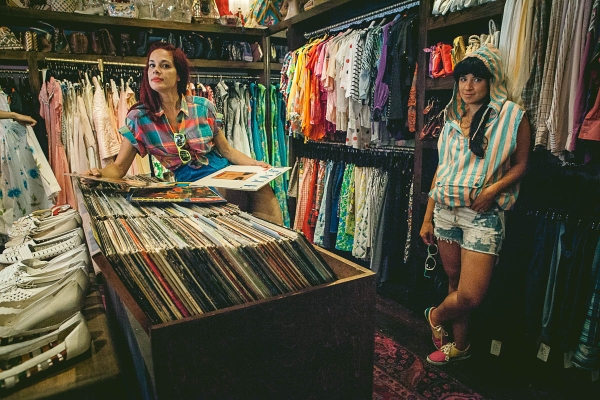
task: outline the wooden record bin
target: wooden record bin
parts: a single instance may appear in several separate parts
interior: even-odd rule
[[[131,295],[125,288],[104,256],[100,252],[94,256],[94,260],[125,305],[149,334],[156,390],[159,399],[368,399],[372,398],[374,341],[375,288],[375,273],[319,248],[319,252],[338,277],[338,281],[275,297],[158,325],[151,325]]]

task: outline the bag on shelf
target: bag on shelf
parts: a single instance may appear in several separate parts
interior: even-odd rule
[[[453,68],[457,64],[464,59],[466,51],[466,49],[463,36],[458,36],[454,39],[453,43],[453,47],[451,52]]]
[[[221,53],[222,42],[218,38],[206,37],[206,47],[204,57],[209,60],[218,60]]]
[[[253,60],[253,56],[252,49],[249,43],[247,42],[239,42],[239,46],[241,50],[241,56],[243,61],[248,62],[252,62]]]
[[[94,54],[101,55],[103,52],[102,46],[100,40],[99,33],[97,32],[90,32],[89,34],[90,52]]]
[[[69,47],[67,39],[63,29],[61,28],[55,28],[54,33],[54,52],[61,53],[70,53],[70,47]]]
[[[69,45],[72,53],[80,54],[84,54],[88,52],[89,42],[87,37],[85,33],[81,32],[74,32],[69,35]]]
[[[23,50],[28,51],[38,51],[37,33],[32,31],[25,31],[21,33],[22,44]]]
[[[112,56],[116,56],[116,49],[113,38],[110,32],[106,28],[98,30],[101,46],[102,44],[103,53]]]
[[[432,74],[433,78],[439,78],[444,77],[446,73],[444,69],[443,55],[442,54],[443,43],[439,42],[435,47],[435,50],[431,53],[430,57],[432,58]]]
[[[132,55],[132,47],[130,35],[129,33],[121,33],[120,36],[120,55],[123,56],[128,56]]]
[[[476,35],[471,35],[468,40],[468,44],[465,51],[465,55],[469,54],[479,49],[481,40],[480,41],[480,36]]]
[[[490,45],[498,48],[499,44],[500,35],[500,31],[496,27],[494,20],[490,18],[489,23],[489,34],[484,34],[480,35],[480,46]]]
[[[452,75],[453,71],[453,66],[452,57],[451,53],[453,48],[452,46],[448,44],[442,43],[441,45],[442,61],[443,66],[445,75],[446,76]]]
[[[260,44],[256,42],[252,44],[251,43],[252,59],[253,62],[257,62],[261,61],[263,57],[263,53]]]
[[[194,54],[193,58],[199,59],[203,57],[205,52],[205,37],[197,33],[191,33],[188,37],[188,41],[193,44],[194,48]]]
[[[65,12],[70,13],[74,12],[77,7],[77,1],[75,0],[48,0],[48,2],[52,11],[61,12]]]
[[[2,26],[0,28],[0,50],[23,50],[23,45],[19,41],[11,30],[8,27]]]

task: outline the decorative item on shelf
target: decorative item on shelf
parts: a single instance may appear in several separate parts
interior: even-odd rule
[[[52,11],[61,12],[66,12],[71,13],[75,11],[77,7],[77,1],[75,0],[48,0],[48,2]]]
[[[0,50],[23,50],[23,46],[16,37],[15,35],[8,27],[2,26],[0,29]]]
[[[109,3],[108,8],[108,15],[112,17],[137,18],[138,16],[138,9],[136,5],[132,3]]]
[[[246,27],[250,27],[271,26],[276,24],[282,20],[282,15],[280,10],[284,0],[255,0],[250,9],[247,20]]]
[[[243,25],[242,21],[238,16],[232,15],[224,15],[219,18],[219,22],[220,24],[225,26],[242,27]]]
[[[88,52],[89,42],[87,37],[85,33],[81,32],[74,32],[69,35],[69,45],[72,53],[80,54],[84,54]]]
[[[23,50],[28,51],[38,51],[37,34],[36,32],[30,31],[25,31],[21,33],[21,39]]]
[[[220,16],[218,8],[214,0],[193,0],[192,7],[192,21],[200,23],[216,23]]]
[[[190,23],[192,18],[192,12],[190,2],[190,0],[175,0],[175,4],[171,12],[171,19],[174,21],[181,22]]]
[[[138,18],[143,19],[156,19],[154,16],[154,4],[153,0],[136,0],[135,3],[138,8]]]
[[[7,0],[6,3],[9,7],[28,8],[39,10],[47,10],[51,8],[46,0]]]

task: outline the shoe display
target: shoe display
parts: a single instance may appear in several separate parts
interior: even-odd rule
[[[38,332],[45,332],[50,328],[76,312],[81,310],[85,294],[77,280],[73,279],[67,280],[56,286],[56,290],[52,291],[23,309],[0,307],[0,341],[3,343],[12,343],[11,338],[17,338],[34,334]],[[82,277],[80,271],[76,274]],[[89,279],[85,273],[85,277]]]
[[[50,261],[43,261],[35,259],[24,260],[20,262],[14,263],[0,271],[0,287],[10,283],[16,283],[20,275],[27,274],[30,276],[40,276],[55,273],[60,269],[62,269],[68,264],[74,264],[82,261],[88,266],[92,264],[85,243],[74,249],[54,258]]]
[[[72,359],[88,350],[91,343],[91,336],[86,321],[79,312],[59,326],[57,330],[40,337],[24,342],[7,346],[0,348],[0,388],[12,388],[18,383],[35,374],[54,366],[63,361]]]
[[[43,240],[60,235],[65,232],[73,230],[81,226],[82,221],[80,216],[78,213],[71,216],[56,221],[52,224],[37,226],[36,229],[32,230],[27,234],[20,236],[14,237],[5,244],[7,248],[16,246],[24,243],[32,239]]]
[[[432,326],[430,319],[430,315],[435,307],[429,307],[424,312],[426,320],[431,329],[432,333],[432,340],[434,345],[438,350],[448,343],[448,338],[447,340],[448,333],[443,329],[442,325]]]
[[[34,240],[28,242],[22,245],[6,249],[4,253],[0,254],[0,264],[12,264],[19,261],[30,259],[46,260],[58,256],[79,246],[84,242],[84,236],[82,228],[77,229],[66,233],[56,238],[39,243]]]
[[[470,345],[464,350],[458,350],[456,347],[456,343],[452,342],[447,344],[443,346],[438,350],[430,354],[427,358],[427,362],[434,365],[445,365],[452,362],[461,361],[470,358]]]

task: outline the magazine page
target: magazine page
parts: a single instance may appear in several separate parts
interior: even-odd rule
[[[189,185],[194,187],[201,186],[205,186],[246,191],[256,191],[287,171],[292,168],[288,167],[276,167],[266,168],[255,166],[231,165],[192,183]]]
[[[191,187],[186,183],[179,183],[176,187],[161,189],[137,188],[130,190],[130,194],[127,199],[132,202],[155,202],[186,203],[203,203],[208,204],[225,203],[226,199],[221,196],[209,187]]]

